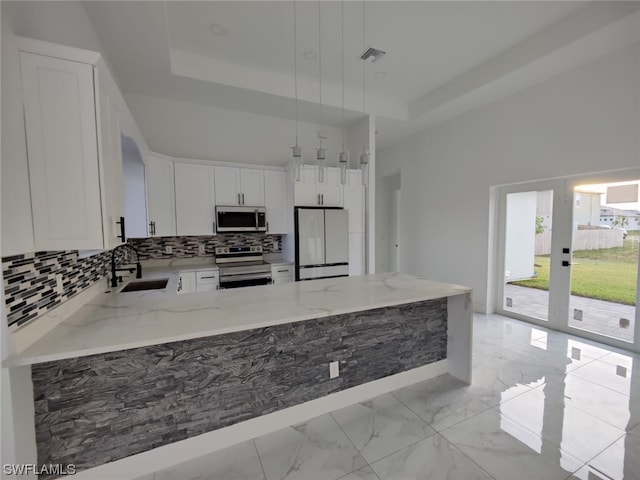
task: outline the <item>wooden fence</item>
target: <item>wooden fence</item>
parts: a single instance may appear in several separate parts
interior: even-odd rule
[[[596,229],[590,230],[581,230],[573,231],[572,250],[586,250],[603,249],[623,246],[623,234],[622,230]],[[546,255],[551,253],[551,244],[552,232],[548,230],[540,234],[536,235],[535,244],[535,255]]]

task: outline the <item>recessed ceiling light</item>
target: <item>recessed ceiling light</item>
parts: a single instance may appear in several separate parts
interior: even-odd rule
[[[387,73],[383,71],[379,71],[374,73],[374,78],[377,79],[382,79],[386,77],[387,75]]]
[[[317,53],[314,51],[306,51],[303,53],[303,57],[308,60],[315,60],[317,57]]]
[[[220,36],[224,35],[228,32],[225,28],[218,24],[212,24],[209,28],[210,32],[214,35]]]

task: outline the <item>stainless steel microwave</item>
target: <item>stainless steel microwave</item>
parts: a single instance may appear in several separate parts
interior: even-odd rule
[[[265,207],[233,206],[224,207],[216,207],[216,214],[217,232],[266,232],[267,228]]]

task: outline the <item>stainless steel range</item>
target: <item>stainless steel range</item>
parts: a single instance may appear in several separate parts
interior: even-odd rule
[[[216,263],[219,267],[220,281],[220,288],[234,288],[248,286],[271,284],[271,265],[263,260],[263,250],[261,246],[238,246],[236,247],[217,247],[215,251],[216,255]]]

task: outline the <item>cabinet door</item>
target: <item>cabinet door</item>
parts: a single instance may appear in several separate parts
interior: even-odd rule
[[[214,167],[205,165],[174,163],[176,215],[176,225],[177,235],[215,235],[214,223],[215,219],[214,196]]]
[[[266,217],[268,229],[266,233],[277,234],[285,234],[289,232],[289,220],[294,213],[287,203],[287,181],[286,172],[266,170],[264,173]]]
[[[349,262],[348,215],[346,211],[339,209],[324,209],[325,219],[325,244],[326,251],[325,260],[327,264],[345,263]]]
[[[100,88],[98,105],[99,113],[99,133],[98,140],[100,156],[102,202],[103,200],[103,226],[105,246],[110,249],[124,242],[121,238],[120,217],[124,217],[123,178],[122,158],[120,134],[120,127],[118,113],[110,98],[104,89]]]
[[[241,204],[240,189],[240,169],[233,167],[221,167],[215,166],[215,206],[235,206]]]
[[[242,204],[248,206],[265,206],[264,173],[264,171],[259,169],[254,169],[240,168],[240,181],[241,187],[240,189]]]
[[[302,168],[301,179],[299,182],[295,182],[294,189],[294,204],[297,206],[319,206],[317,182],[316,180],[317,172],[317,167],[306,166]]]
[[[22,52],[20,56],[32,208],[35,246],[35,250],[67,250],[104,248],[98,156],[93,66],[84,64]]]
[[[179,277],[178,290],[179,293],[192,293],[197,291],[196,283],[196,272],[181,272]]]
[[[321,195],[321,202],[323,206],[334,206],[343,207],[343,188],[339,181],[339,173],[337,168],[333,167],[328,167],[326,170],[326,177],[325,182],[318,184],[318,191]]]
[[[146,168],[148,203],[149,236],[176,236],[174,180],[173,162],[153,157],[150,157],[147,163]]]
[[[365,252],[364,233],[349,233],[349,276],[362,275],[365,273],[364,268]]]
[[[362,184],[360,172],[356,171],[349,171],[349,184],[344,187],[344,208],[348,211],[349,219],[349,233],[364,233],[365,229],[365,210],[364,206],[365,198],[364,187]]]

